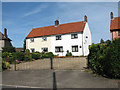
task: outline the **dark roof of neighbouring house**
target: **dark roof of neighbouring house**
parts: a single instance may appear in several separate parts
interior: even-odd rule
[[[0,40],[6,40],[13,41],[10,39],[0,32]]]
[[[111,19],[110,30],[113,30],[120,29],[120,17],[113,17],[115,18]]]
[[[79,32],[83,32],[86,22],[82,21],[80,22],[76,22],[63,24],[59,24],[56,28],[55,25],[43,27],[31,29],[33,30],[28,34],[26,38],[29,38],[43,36],[52,35],[63,34],[72,33]]]

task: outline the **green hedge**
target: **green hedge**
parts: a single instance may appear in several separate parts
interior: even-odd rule
[[[89,66],[93,71],[93,72],[101,75],[106,77],[113,78],[120,78],[120,39],[116,39],[110,44],[109,42],[107,45],[107,43],[100,45],[102,44],[93,44],[89,47],[90,51],[90,53],[88,57],[89,62]]]

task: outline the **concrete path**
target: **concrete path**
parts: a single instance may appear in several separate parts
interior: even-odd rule
[[[61,70],[57,71],[45,70],[42,70],[38,71],[7,71],[3,72],[3,80],[2,78],[3,86],[6,87],[16,87],[31,88],[29,87],[38,88],[118,88],[118,82],[120,82],[120,80],[110,79],[104,78],[99,76],[98,78],[98,76],[96,77],[92,74],[90,74],[87,72],[75,70],[69,70],[65,71]]]

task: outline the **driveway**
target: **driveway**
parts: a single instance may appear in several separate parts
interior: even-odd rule
[[[118,88],[118,82],[120,82],[120,80],[110,79],[105,78],[98,76],[95,77],[93,74],[89,74],[88,72],[77,70],[58,70],[54,71],[50,70],[42,70],[36,71],[38,70],[30,71],[32,70],[28,71],[30,70],[26,71],[7,71],[3,72],[3,77],[2,82],[4,87],[15,87],[32,88]]]

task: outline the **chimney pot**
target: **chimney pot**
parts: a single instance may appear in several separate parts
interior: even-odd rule
[[[87,22],[87,16],[85,14],[84,19],[84,21]]]
[[[4,28],[4,36],[7,37],[7,30],[8,29]]]
[[[111,14],[111,19],[115,18],[113,16],[113,12],[111,12],[110,16]]]
[[[59,25],[59,21],[57,19],[55,22],[55,26],[58,26]]]

